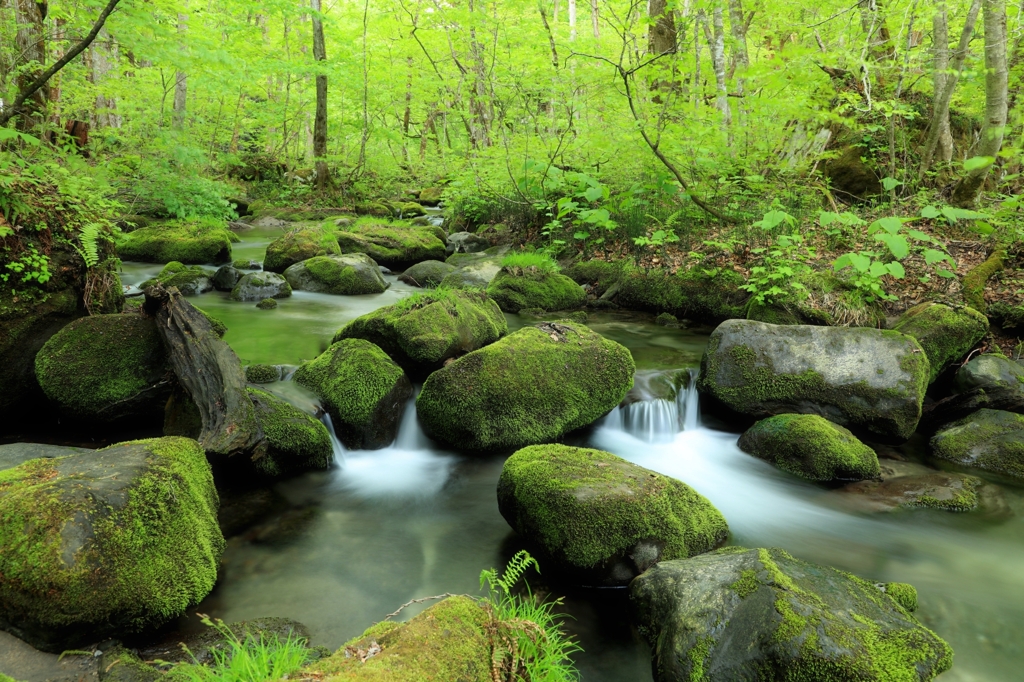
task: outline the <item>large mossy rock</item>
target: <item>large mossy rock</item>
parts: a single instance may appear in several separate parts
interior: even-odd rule
[[[531,446],[517,451],[504,464],[497,492],[499,512],[519,535],[542,550],[542,564],[587,585],[624,585],[659,561],[685,558],[709,551],[725,542],[729,533],[725,518],[707,499],[680,481],[647,470],[607,452],[555,444]]]
[[[516,314],[522,309],[540,309],[548,311],[573,309],[581,307],[586,302],[586,295],[582,287],[566,276],[556,272],[525,272],[514,274],[503,268],[491,281],[487,288],[488,295],[492,297],[503,311]]]
[[[430,288],[439,286],[446,276],[455,271],[456,267],[440,261],[428,260],[417,264],[407,269],[398,279],[404,283],[421,288]]]
[[[445,256],[445,244],[431,227],[422,227],[381,223],[359,223],[336,233],[337,241],[344,253],[363,253],[371,257],[375,262],[390,269],[403,270],[417,263],[428,260],[443,260]]]
[[[998,410],[982,409],[967,417],[944,427],[933,436],[930,442],[932,452],[936,457],[963,465],[1019,479],[1024,479],[1024,415]]]
[[[143,289],[158,283],[167,288],[174,286],[185,296],[193,296],[212,291],[215,287],[209,272],[199,266],[187,266],[177,261],[173,261],[165,265],[157,276],[140,284],[138,288]]]
[[[977,355],[959,369],[954,378],[953,390],[957,393],[966,393],[975,389],[1001,389],[1024,394],[1024,366],[1002,355],[989,354]]]
[[[319,256],[340,255],[341,250],[334,235],[329,231],[317,226],[309,226],[291,230],[275,240],[268,245],[263,265],[264,270],[278,273],[282,273],[291,266],[302,261]]]
[[[36,376],[45,394],[65,416],[85,421],[97,420],[107,423],[127,418],[159,417],[170,392],[166,352],[154,320],[138,314],[113,314],[85,317],[74,321],[48,340],[35,359]]]
[[[759,421],[743,434],[738,443],[740,449],[802,478],[814,481],[858,481],[877,478],[880,472],[876,453],[847,430],[817,415],[782,414]]]
[[[470,450],[513,448],[556,440],[571,431],[589,425],[618,405],[631,387],[635,366],[629,351],[618,343],[605,339],[584,325],[562,322],[525,327],[490,345],[461,357],[428,377],[417,400],[417,410],[421,424],[428,435],[453,446]]]
[[[119,256],[124,260],[157,263],[168,263],[174,260],[184,264],[225,263],[231,261],[231,247],[232,235],[224,228],[184,223],[170,223],[164,225],[139,229],[127,234],[117,246]]]
[[[284,276],[293,289],[339,295],[358,295],[383,293],[389,286],[376,263],[367,255],[359,253],[315,257],[292,265],[284,272]]]
[[[308,666],[303,672],[319,674],[315,678],[330,682],[490,682],[492,678],[492,646],[500,645],[492,641],[489,628],[493,627],[492,615],[481,603],[466,596],[452,596],[432,606],[406,623],[384,621],[369,628],[360,636],[348,642],[336,654]]]
[[[442,367],[446,361],[483,347],[506,335],[508,331],[507,321],[495,302],[482,292],[450,290],[441,290],[413,295],[396,304],[375,310],[350,322],[335,334],[334,342],[349,338],[361,338],[379,346],[396,362],[414,376],[424,376]]]
[[[942,639],[919,623],[905,606],[912,606],[904,590],[883,591],[880,586],[834,568],[804,563],[780,549],[749,549],[729,547],[689,559],[662,562],[634,580],[630,586],[630,598],[640,631],[652,648],[654,682],[734,682],[738,680],[786,680],[796,682],[924,682],[951,668],[953,651]]]
[[[101,450],[52,459],[33,460],[0,473],[0,626],[43,650],[57,652],[113,635],[157,626],[175,618],[203,599],[213,589],[224,541],[217,523],[218,497],[205,453],[196,441],[182,438],[163,438],[115,445]]]
[[[740,288],[744,283],[743,276],[730,270],[712,269],[713,274],[709,275],[701,266],[672,275],[667,270],[648,270],[630,267],[625,267],[619,283],[617,299],[620,306],[630,309],[658,313],[664,312],[704,322],[718,322],[729,319],[745,317],[746,302],[750,295]]]
[[[268,445],[265,452],[251,460],[258,475],[269,478],[276,478],[303,471],[328,469],[333,461],[333,449],[329,433],[323,423],[288,403],[265,391],[249,388],[248,393],[255,409],[255,413]]]
[[[897,331],[914,337],[921,345],[929,359],[931,367],[930,382],[935,380],[949,364],[963,358],[988,333],[989,327],[988,319],[983,314],[968,307],[954,308],[936,303],[923,303],[908,310],[892,328]]]
[[[721,324],[712,334],[703,357],[698,389],[735,412],[757,418],[786,413],[818,414],[835,423],[887,439],[907,439],[914,431],[922,414],[922,404],[930,373],[929,361],[916,340],[899,332],[862,328],[839,328],[808,326],[777,326],[749,320],[730,320]]]
[[[325,352],[312,361],[301,366],[294,374],[294,380],[315,393],[330,416],[337,436],[346,447],[353,449],[372,449],[384,447],[394,441],[406,403],[413,395],[412,384],[403,370],[379,347],[365,340],[351,338],[333,343]]]
[[[981,504],[994,490],[994,486],[984,486],[984,482],[976,477],[956,472],[938,471],[916,463],[892,460],[881,460],[879,480],[867,480],[847,485],[837,490],[835,494],[844,505],[855,511],[875,513],[917,509],[932,509],[950,512],[970,512],[978,509]]]
[[[268,299],[286,298],[292,296],[292,287],[283,276],[270,272],[255,272],[243,276],[235,286],[231,293],[231,299],[238,301],[260,301]]]

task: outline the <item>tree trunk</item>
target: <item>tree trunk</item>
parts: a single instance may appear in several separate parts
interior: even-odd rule
[[[490,111],[487,102],[487,74],[483,46],[477,39],[476,29],[471,18],[470,35],[470,49],[474,75],[474,80],[470,96],[470,105],[472,117],[471,133],[473,146],[477,148],[489,147],[491,143],[490,138]],[[570,24],[574,25],[575,0],[570,0]],[[469,9],[472,14],[475,10],[474,1],[470,0]]]
[[[14,0],[14,6],[17,25],[16,44],[18,53],[17,66],[33,65],[19,77],[17,83],[19,91],[25,91],[34,80],[43,73],[46,56],[46,49],[44,25],[46,5],[32,0]],[[37,90],[21,107],[21,117],[18,123],[18,128],[23,131],[32,130],[44,122],[46,105],[49,97],[48,89],[44,87]]]
[[[577,0],[568,0],[568,18],[570,29],[570,41],[574,41],[576,37],[577,13]]]
[[[733,48],[735,61],[738,69],[742,72],[749,67],[749,59],[747,47],[747,19],[744,14],[742,0],[729,0],[730,27],[734,44]]]
[[[175,80],[172,123],[173,127],[178,129],[183,128],[187,112],[187,73],[178,69],[175,74]],[[179,34],[183,36],[187,31],[188,14],[178,13],[178,19],[177,30]],[[184,51],[184,45],[182,40],[182,48]],[[185,8],[187,9],[188,5],[186,1]]]
[[[327,98],[328,86],[326,74],[317,73],[315,80],[316,90],[316,105],[314,122],[313,145],[313,154],[315,158],[316,180],[317,191],[324,192],[333,185],[326,160],[327,150]],[[313,53],[315,62],[326,62],[325,44],[321,12],[321,0],[311,0],[313,36]]]
[[[593,35],[595,39],[600,38],[599,15],[599,0],[592,0],[591,4],[592,22]]]
[[[100,33],[100,41],[94,43],[90,49],[91,53],[91,78],[98,91],[95,102],[95,111],[93,123],[93,128],[120,128],[122,123],[122,117],[117,114],[117,101],[115,97],[109,97],[104,94],[104,84],[108,75],[118,60],[118,49],[116,43],[105,30]]]
[[[677,46],[677,37],[674,12],[667,7],[667,0],[649,0],[649,15],[652,22],[649,31],[649,41],[650,51],[657,55],[676,52]]]
[[[1001,149],[1008,113],[1007,18],[1005,0],[983,0],[983,18],[985,30],[985,65],[986,69],[985,86],[986,91],[985,120],[976,156],[996,158]],[[952,204],[965,207],[975,204],[992,164],[968,172],[953,191]]]
[[[710,47],[712,63],[716,79],[716,107],[721,114],[723,127],[727,130],[731,124],[731,111],[729,103],[726,78],[725,37],[722,4],[716,4],[712,11],[712,19],[713,31],[709,29],[706,20],[704,24],[705,35]]]
[[[933,41],[934,47],[933,70],[933,113],[937,115],[931,124],[936,126],[937,138],[937,147],[936,151],[940,162],[948,163],[952,159],[953,147],[948,107],[942,109],[938,106],[940,93],[945,89],[946,80],[951,77],[948,73],[950,60],[947,5],[946,0],[939,0],[933,19]]]
[[[932,116],[923,150],[919,175],[923,176],[930,168],[936,152],[942,142],[943,131],[949,134],[949,110],[950,102],[966,57],[982,0],[974,0],[968,11],[957,49],[947,63],[947,72],[942,79],[942,88],[935,93]],[[948,160],[952,158],[952,140],[950,139],[950,155]],[[938,64],[938,54],[936,54],[936,64]]]

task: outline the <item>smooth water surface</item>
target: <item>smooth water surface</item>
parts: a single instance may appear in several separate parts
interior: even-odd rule
[[[328,472],[309,474],[280,484],[274,489],[301,513],[272,532],[242,535],[229,541],[222,582],[198,610],[229,621],[262,616],[285,616],[309,625],[315,643],[335,648],[411,599],[446,593],[478,593],[480,569],[501,565],[520,546],[497,510],[495,489],[504,458],[467,456],[441,448],[421,434],[412,404],[408,405],[396,444],[379,451],[339,452],[337,466]],[[739,451],[736,436],[701,423],[695,391],[683,390],[675,401],[648,399],[618,408],[580,439],[585,444],[607,450],[641,465],[685,481],[707,497],[727,516],[734,545],[781,547],[806,560],[837,566],[872,580],[910,582],[920,591],[919,619],[951,643],[956,653],[954,669],[940,678],[945,682],[999,682],[1024,678],[1024,500],[1019,489],[1002,486],[1008,509],[997,517],[926,510],[865,516],[844,511],[833,492],[797,479]],[[389,277],[393,287],[379,296],[346,297],[299,293],[267,312],[212,291],[192,301],[229,325],[226,339],[244,361],[294,365],[317,355],[344,322],[415,291]],[[651,679],[648,651],[628,623],[624,590],[586,590],[547,585],[540,578],[535,586],[565,598],[566,625],[585,648],[576,660],[586,682],[633,682]],[[706,341],[704,334],[658,327],[643,317],[611,313],[592,315],[591,327],[630,348],[641,369],[695,368]],[[282,230],[252,230],[235,249],[235,256],[260,259],[267,243]],[[315,399],[287,380],[267,387],[305,409],[314,410]],[[125,264],[124,283],[138,283],[160,269],[152,265]],[[411,617],[425,606],[407,608],[399,618]],[[513,329],[525,324],[516,316],[508,316]]]

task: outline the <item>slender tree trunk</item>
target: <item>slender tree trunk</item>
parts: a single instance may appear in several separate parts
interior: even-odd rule
[[[179,129],[183,127],[187,113],[187,93],[188,89],[187,80],[187,73],[179,70],[175,75],[175,83],[173,105],[173,116],[172,121],[173,127]],[[178,18],[177,31],[182,37],[187,31],[188,15],[184,13],[179,13]],[[186,1],[184,9],[188,10],[188,4]],[[183,43],[181,48],[184,49]]]
[[[577,0],[568,0],[568,18],[570,29],[570,41],[574,41],[576,37],[577,15]]]
[[[948,162],[952,160],[953,146],[948,107],[940,108],[939,103],[940,94],[944,91],[947,79],[952,78],[948,73],[950,63],[947,0],[939,0],[933,19],[933,42],[934,46],[933,69],[933,112],[935,116],[930,124],[936,126],[937,140],[937,147],[936,151],[940,162]]]
[[[667,6],[667,0],[649,0],[649,16],[652,21],[649,31],[649,41],[650,51],[656,55],[675,52],[677,48],[677,35],[674,14]]]
[[[122,117],[117,114],[117,101],[115,97],[109,97],[104,94],[104,85],[109,74],[118,60],[118,48],[116,43],[106,31],[101,31],[99,38],[90,49],[91,73],[92,80],[98,91],[95,102],[95,111],[93,124],[95,128],[120,128],[122,123]]]
[[[600,38],[599,13],[599,0],[591,0],[591,11],[593,35],[595,39]]]
[[[733,53],[737,71],[742,75],[749,66],[749,58],[747,46],[747,20],[744,14],[742,0],[729,0],[729,8],[730,26],[733,42]],[[737,80],[737,90],[740,95],[744,94],[745,80],[741,75]]]
[[[408,141],[410,136],[411,114],[412,91],[413,79],[413,59],[411,56],[407,58],[407,78],[405,98],[405,107],[402,119],[403,135],[402,150],[404,163],[408,163],[411,160],[408,148]]]
[[[717,2],[712,11],[712,20],[713,30],[709,29],[706,20],[704,24],[705,35],[710,47],[712,62],[716,79],[716,107],[721,114],[723,127],[727,130],[731,124],[731,111],[728,99],[726,76],[725,43],[725,37],[722,6]]]
[[[1007,17],[1005,0],[983,0],[983,17],[985,32],[985,62],[986,72],[985,83],[986,93],[985,120],[976,156],[996,158],[1001,149],[1008,115]],[[988,175],[991,164],[968,172],[953,191],[952,201],[955,205],[967,207],[974,204]]]
[[[472,116],[471,134],[474,147],[481,148],[490,146],[490,113],[487,101],[487,73],[484,55],[484,47],[478,40],[475,26],[471,22],[470,31],[470,49],[474,75],[474,80],[471,91],[470,104]],[[570,19],[574,16],[575,0],[570,0]],[[470,0],[469,9],[471,13],[475,12],[474,1]]]
[[[922,155],[919,176],[923,176],[930,168],[936,153],[942,142],[943,131],[949,134],[949,110],[950,102],[964,64],[982,0],[973,0],[968,12],[957,49],[947,63],[947,72],[942,79],[942,88],[935,93],[932,116]],[[952,158],[952,140],[949,139],[950,148],[948,160]],[[935,63],[938,64],[938,56]]]
[[[327,102],[328,84],[326,74],[317,73],[315,78],[316,90],[316,103],[313,140],[313,154],[315,158],[316,178],[317,191],[324,192],[333,185],[326,159],[327,151]],[[313,36],[313,48],[314,60],[319,63],[326,61],[326,53],[321,11],[321,0],[311,0]]]
[[[16,47],[18,53],[17,66],[33,65],[20,76],[17,84],[20,91],[26,90],[33,81],[43,73],[46,59],[46,48],[44,24],[46,7],[45,3],[38,3],[33,0],[14,0],[15,16],[17,24]],[[48,88],[44,87],[39,89],[21,105],[21,117],[18,123],[18,128],[23,131],[30,131],[44,122],[46,105],[49,98]]]

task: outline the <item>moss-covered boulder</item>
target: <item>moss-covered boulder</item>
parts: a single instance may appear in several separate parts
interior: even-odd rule
[[[232,235],[224,227],[206,223],[173,222],[158,226],[139,229],[127,234],[117,246],[119,256],[124,260],[157,263],[165,263],[176,261],[186,264],[223,263],[231,261],[231,249]]]
[[[454,266],[440,261],[428,260],[417,264],[407,269],[398,279],[408,285],[424,288],[437,287],[447,275],[457,270]]]
[[[930,444],[933,455],[941,459],[1018,479],[1024,479],[1024,415],[998,410],[982,409],[967,417],[946,426],[932,437]]]
[[[437,206],[440,202],[442,198],[444,190],[442,187],[429,187],[421,190],[418,194],[418,201],[421,205],[428,206]]]
[[[319,256],[339,255],[341,251],[336,239],[331,232],[318,226],[308,226],[291,230],[275,240],[268,245],[263,265],[264,270],[279,273],[283,273],[289,267],[299,262]]]
[[[275,478],[303,471],[328,469],[333,461],[333,450],[329,434],[323,423],[297,408],[265,391],[249,387],[248,394],[255,408],[255,413],[269,447],[251,460],[258,475],[268,478]]]
[[[127,418],[159,418],[170,391],[166,353],[154,320],[137,314],[114,314],[87,317],[76,320],[49,339],[35,359],[36,375],[45,394],[58,408],[62,414],[79,420],[109,423]]]
[[[238,301],[260,301],[268,299],[286,298],[292,296],[292,288],[288,282],[283,276],[270,272],[257,272],[245,275],[238,282],[231,293],[231,299]]]
[[[931,364],[930,381],[934,381],[950,363],[957,361],[967,355],[976,344],[982,340],[989,330],[988,319],[981,313],[967,306],[955,308],[936,303],[923,303],[908,310],[892,328],[897,331],[914,337],[921,345]]]
[[[650,471],[604,451],[555,444],[531,446],[518,451],[505,462],[497,488],[499,511],[513,529],[529,543],[541,548],[541,564],[586,585],[624,585],[659,561],[684,558],[710,551],[726,541],[729,531],[724,517],[708,500],[682,482]]]
[[[428,377],[417,400],[417,411],[421,424],[428,435],[453,446],[470,450],[513,448],[556,440],[571,431],[591,424],[617,405],[631,387],[635,366],[629,351],[618,343],[605,339],[583,325],[562,322],[525,327],[488,346],[457,359]]]
[[[256,304],[256,308],[262,310],[272,310],[277,308],[278,306],[277,300],[270,298],[266,298],[261,300]]]
[[[624,263],[620,261],[612,262],[597,260],[585,260],[573,264],[563,269],[563,274],[582,286],[589,286],[592,294],[597,297],[602,296],[609,288],[618,283],[622,276]]]
[[[700,266],[673,274],[665,270],[648,270],[631,267],[624,268],[617,295],[618,304],[629,309],[658,313],[667,312],[706,323],[746,317],[746,304],[749,294],[740,288],[744,283],[743,277],[734,271],[715,268],[706,269]]]
[[[164,266],[157,276],[140,284],[139,288],[143,289],[159,283],[166,288],[175,287],[185,296],[193,296],[208,292],[215,288],[209,272],[199,266],[188,266],[176,261],[172,261]]]
[[[219,291],[232,291],[238,282],[244,275],[239,269],[232,265],[222,265],[215,273],[211,281],[215,289]]]
[[[504,312],[515,313],[524,308],[539,308],[550,311],[577,308],[585,303],[586,295],[582,287],[569,278],[559,273],[551,272],[520,273],[514,274],[506,269],[501,269],[487,287],[488,295],[492,297]]]
[[[907,439],[914,431],[922,414],[922,404],[930,373],[928,359],[916,340],[899,332],[864,328],[839,328],[808,326],[781,326],[746,320],[730,320],[721,324],[712,334],[703,357],[698,389],[735,412],[757,418],[787,413],[818,414],[837,424],[889,439]]]
[[[809,414],[782,414],[759,421],[742,435],[739,441],[740,449],[802,478],[814,481],[858,481],[877,478],[880,472],[877,455],[845,428],[836,425],[817,415]]]
[[[346,643],[336,654],[308,666],[303,672],[317,674],[315,678],[330,682],[488,682],[492,679],[492,641],[489,629],[493,622],[490,612],[479,602],[465,596],[454,596],[437,603],[406,623],[384,621],[369,628],[360,636]]]
[[[257,384],[265,384],[274,382],[281,379],[281,373],[279,367],[265,364],[253,364],[245,367],[246,382]]]
[[[984,481],[976,477],[956,472],[938,471],[916,463],[891,460],[880,460],[880,479],[862,481],[844,486],[835,493],[841,503],[855,511],[877,513],[916,509],[932,509],[950,512],[970,512],[979,508],[985,491]]]
[[[118,633],[133,632],[167,622],[201,601],[213,587],[224,542],[217,520],[218,497],[204,451],[197,442],[182,438],[163,438],[115,445],[101,450],[52,459],[33,460],[0,473],[0,626],[43,650],[57,652]]]
[[[335,342],[348,338],[361,338],[377,345],[410,374],[424,377],[431,372],[443,366],[446,361],[483,347],[498,340],[508,332],[507,321],[495,302],[482,292],[441,289],[410,296],[393,305],[381,308],[355,319],[338,331],[334,338]]]
[[[987,389],[1008,390],[1014,392],[1024,392],[1024,366],[1002,355],[990,354],[984,354],[976,356],[960,368],[954,377],[953,390],[957,393],[964,393],[977,389]]]
[[[315,292],[342,295],[380,294],[389,287],[376,263],[370,257],[360,253],[331,256],[321,256],[302,261],[291,266],[283,274],[293,289]]]
[[[379,264],[392,269],[402,270],[425,260],[443,260],[445,256],[445,244],[431,228],[381,223],[358,223],[336,233],[337,241],[344,253],[364,253]]]
[[[801,561],[779,549],[749,549],[729,547],[693,558],[659,563],[630,584],[630,598],[640,631],[652,648],[654,682],[764,680],[831,682],[929,681],[952,666],[953,651],[943,640],[926,628],[886,588],[842,571]]]
[[[316,393],[331,418],[337,437],[347,447],[353,449],[372,449],[384,447],[394,441],[405,405],[413,394],[411,382],[402,369],[379,347],[362,339],[350,338],[335,342],[320,356],[298,368],[293,377],[294,381]]]

